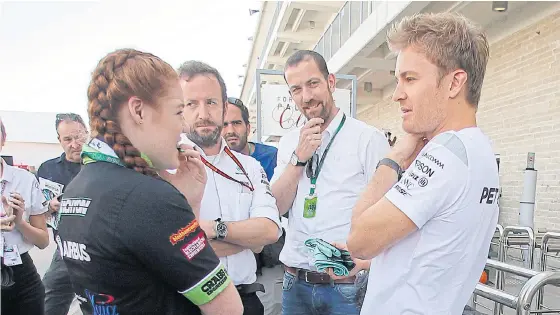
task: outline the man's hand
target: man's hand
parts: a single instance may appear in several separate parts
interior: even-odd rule
[[[199,224],[201,228],[206,234],[207,238],[212,239],[213,239],[216,237],[216,233],[214,229],[215,223],[215,221],[209,220],[201,220],[200,219]]]
[[[314,153],[321,144],[322,137],[320,129],[321,124],[325,122],[320,118],[312,118],[301,128],[300,133],[299,142],[295,152],[296,155],[301,162],[307,161],[312,157]]]
[[[362,270],[368,270],[371,262],[370,260],[363,260],[352,257],[352,259],[355,263],[355,267],[351,270],[349,271],[349,275],[345,277],[343,276],[339,276],[335,275],[333,269],[331,268],[327,268],[327,272],[331,278],[331,279],[335,280],[339,280],[349,278],[355,276],[356,274]],[[346,244],[341,243],[331,242],[331,245],[341,250],[347,250],[347,248]]]
[[[407,134],[397,142],[393,148],[389,153],[387,157],[393,160],[398,163],[403,170],[405,170],[409,167],[420,152],[428,141],[421,135]]]
[[[54,213],[59,211],[60,205],[60,201],[58,201],[58,198],[55,198],[49,201],[48,211],[48,214],[52,215]]]

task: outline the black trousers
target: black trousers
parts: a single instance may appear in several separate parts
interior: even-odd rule
[[[244,307],[244,311],[243,315],[264,315],[264,307],[257,295],[256,293],[251,293],[247,294],[240,294],[241,299]]]
[[[32,259],[28,253],[21,254],[22,264],[11,267],[14,275],[13,278],[15,284],[8,289],[1,290],[1,313],[8,315],[44,315],[44,308],[45,290],[39,275],[35,267]]]

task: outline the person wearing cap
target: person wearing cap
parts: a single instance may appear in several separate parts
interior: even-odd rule
[[[242,299],[245,315],[264,315],[264,308],[256,293],[265,289],[262,285],[256,282],[256,272],[257,268],[254,253],[262,250],[263,246],[276,242],[282,233],[279,213],[264,170],[257,160],[252,157],[233,151],[221,135],[227,109],[227,94],[225,84],[220,74],[215,68],[198,61],[188,61],[181,65],[179,72],[185,105],[184,117],[188,127],[186,131],[188,138],[200,154],[202,162],[206,165],[207,180],[201,205],[199,217],[200,225],[210,240],[210,244],[226,268]]]
[[[260,143],[249,142],[248,137],[250,133],[251,127],[249,120],[249,112],[247,108],[239,98],[229,97],[222,132],[223,137],[231,149],[238,152],[255,158],[261,165],[266,173],[267,180],[271,180],[277,161],[277,148]],[[281,314],[282,293],[281,283],[284,270],[279,259],[279,255],[285,240],[285,230],[283,234],[276,243],[264,246],[263,250],[255,255],[257,262],[257,282],[263,284],[266,291],[257,293],[264,306],[265,311],[265,315],[277,315]]]
[[[0,207],[1,222],[0,249],[3,268],[11,268],[13,275],[13,284],[7,288],[3,287],[1,291],[1,313],[15,315],[44,314],[44,287],[29,252],[35,246],[41,249],[47,248],[49,241],[44,213],[48,210],[44,205],[45,199],[39,188],[38,182],[34,175],[28,171],[7,164],[4,160],[0,158],[0,194],[1,198]],[[0,118],[0,153],[6,140],[6,131],[3,123]]]
[[[55,126],[59,142],[64,152],[58,157],[48,160],[41,164],[37,172],[38,182],[53,182],[49,184],[61,187],[61,194],[70,182],[79,172],[81,168],[81,153],[82,147],[86,140],[88,135],[87,127],[80,115],[73,113],[60,113],[56,115]],[[45,287],[45,314],[50,315],[67,314],[75,296],[67,269],[64,263],[60,252],[60,248],[57,247],[52,259],[50,267],[46,272],[42,280]],[[53,196],[48,202],[48,225],[52,228],[53,234],[57,244],[59,243],[58,228],[58,211],[60,207],[60,195]],[[47,191],[43,191],[47,195],[53,195]]]

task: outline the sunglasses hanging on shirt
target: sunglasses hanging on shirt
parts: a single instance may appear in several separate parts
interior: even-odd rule
[[[319,156],[317,152],[315,152],[311,158],[311,159],[308,160],[306,166],[306,174],[308,178],[312,178],[315,171],[316,172],[317,171],[319,162]]]

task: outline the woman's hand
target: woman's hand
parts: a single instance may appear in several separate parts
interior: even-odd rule
[[[22,223],[23,219],[23,214],[25,210],[25,201],[22,196],[18,193],[16,192],[12,192],[9,198],[7,198],[7,203],[9,207],[11,207],[13,214],[15,217],[14,221],[15,225],[19,225]]]
[[[3,232],[9,232],[13,230],[15,226],[14,222],[15,218],[15,215],[11,214],[13,215],[6,216],[2,216],[0,219],[0,230]]]
[[[207,180],[207,176],[205,167],[200,158],[200,154],[191,146],[184,144],[182,144],[179,149],[179,155],[180,165],[174,175],[166,171],[161,172],[160,176],[178,189],[185,197],[195,212],[197,219],[199,218],[198,213],[203,196],[205,187]]]
[[[0,221],[2,231],[12,231],[16,225],[20,225],[23,220],[23,215],[25,208],[25,202],[20,194],[16,192],[12,192],[8,198],[4,196],[1,197],[5,216],[1,218],[1,223]]]

